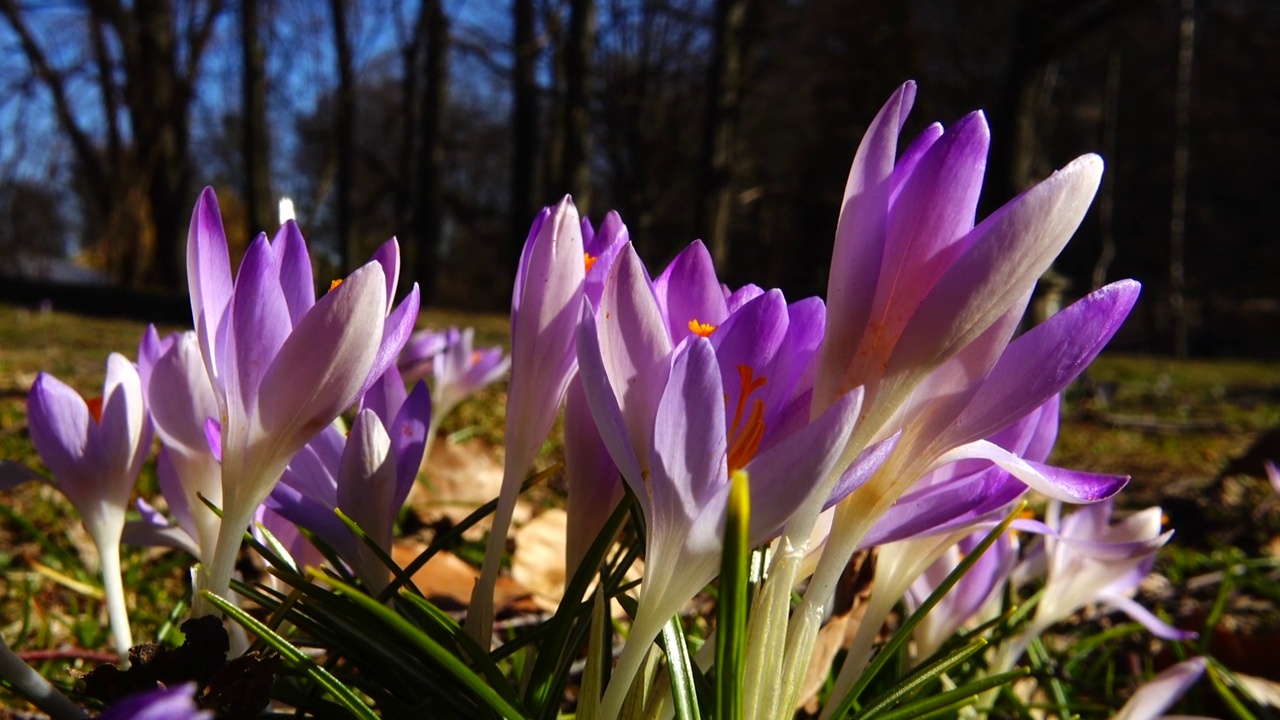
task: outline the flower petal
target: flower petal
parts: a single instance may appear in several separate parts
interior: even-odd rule
[[[959,447],[943,455],[933,466],[938,467],[963,459],[988,459],[1034,489],[1054,499],[1071,503],[1090,503],[1110,498],[1128,483],[1128,476],[1105,475],[1068,470],[1025,460],[988,441],[980,440]]]
[[[80,481],[82,468],[97,461],[87,457],[89,426],[92,421],[87,405],[77,392],[55,377],[46,373],[39,373],[28,396],[28,424],[32,442],[45,465],[52,473],[58,485],[64,489]]]
[[[677,255],[658,278],[653,281],[653,291],[663,315],[667,321],[672,342],[677,343],[692,334],[689,324],[694,321],[717,326],[724,322],[728,314],[725,298],[719,281],[716,276],[714,263],[708,251],[701,241],[695,241]]]
[[[304,313],[314,305],[316,297],[313,271],[309,254],[306,244],[296,222],[292,219],[285,222],[276,235],[271,245],[281,269],[280,282],[289,312],[292,326],[297,324]]]
[[[216,196],[212,188],[206,187],[201,193],[191,220],[187,248],[187,274],[194,326],[205,360],[210,363],[209,371],[211,378],[221,378],[223,370],[215,363],[221,358],[216,358],[212,350],[225,313],[231,301],[233,286],[227,244]]]

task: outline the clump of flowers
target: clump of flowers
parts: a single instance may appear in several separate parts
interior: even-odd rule
[[[471,329],[417,332],[417,287],[397,304],[398,246],[390,240],[367,263],[318,298],[306,244],[295,222],[254,240],[233,277],[215,195],[202,193],[192,220],[187,254],[193,330],[162,338],[152,328],[140,343],[137,365],[113,354],[103,400],[94,404],[44,374],[32,389],[29,420],[36,448],[101,550],[117,650],[132,646],[117,559],[120,540],[181,548],[195,560],[192,616],[223,615],[256,640],[199,670],[197,643],[182,646],[164,669],[140,652],[128,687],[137,689],[101,717],[209,716],[223,709],[210,698],[243,681],[304,716],[552,718],[571,708],[582,718],[659,717],[790,718],[812,670],[831,676],[821,715],[958,716],[1005,713],[998,689],[1026,676],[1025,658],[1058,623],[1095,604],[1121,609],[1169,643],[1189,639],[1134,601],[1134,590],[1167,538],[1157,508],[1112,522],[1111,500],[1128,478],[1073,471],[1046,463],[1058,429],[1059,395],[1104,347],[1136,303],[1140,285],[1128,279],[1098,289],[1036,328],[1015,334],[1033,287],[1079,225],[1102,176],[1101,158],[1080,157],[984,219],[975,217],[990,138],[981,112],[928,129],[897,152],[916,86],[901,86],[875,118],[854,158],[837,229],[826,298],[788,299],[777,289],[721,284],[708,251],[696,241],[657,274],[647,269],[617,214],[592,227],[567,197],[537,216],[520,257],[511,308],[511,352],[475,348]],[[508,373],[503,485],[496,502],[446,532],[404,567],[392,560],[395,521],[441,421],[460,401]],[[517,498],[563,407],[565,460],[562,471],[567,492],[566,583],[559,610],[524,630],[498,624],[494,598]],[[411,576],[490,512],[492,527],[471,601],[460,621],[423,597]],[[865,614],[840,667],[810,666],[817,639],[855,552],[871,559]],[[171,521],[140,497],[141,520],[124,525],[133,484],[151,448],[152,426],[160,442],[156,471]],[[1193,660],[1161,675],[1126,706],[1126,718],[1164,711],[1151,688],[1185,688],[1207,665]],[[75,717],[76,706],[8,660],[0,670],[55,717]],[[691,602],[712,586],[718,608],[713,632],[683,621]],[[235,577],[245,538],[271,578]],[[1030,491],[1049,498],[1046,521],[1015,520]],[[612,601],[628,616],[621,633],[605,620]],[[699,652],[685,635],[692,627],[706,641]]]

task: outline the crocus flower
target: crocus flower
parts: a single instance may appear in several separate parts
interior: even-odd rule
[[[192,219],[187,255],[189,286],[197,338],[218,405],[221,452],[223,517],[215,549],[200,572],[198,588],[225,595],[241,537],[256,508],[273,489],[293,455],[350,405],[393,363],[417,319],[417,286],[398,307],[393,307],[399,264],[398,246],[391,240],[378,250],[373,259],[316,301],[309,256],[296,223],[287,222],[272,243],[262,234],[249,245],[234,282],[219,210],[211,189],[202,194]],[[209,609],[200,601],[196,612]]]
[[[1112,720],[1153,720],[1164,717],[1163,713],[1183,696],[1188,689],[1198,681],[1206,669],[1207,662],[1205,657],[1195,657],[1169,667],[1160,673],[1149,682],[1140,687]]]
[[[508,371],[510,359],[505,357],[501,347],[496,346],[480,350],[474,350],[474,329],[451,327],[439,333],[427,330],[414,333],[402,352],[397,364],[406,381],[413,382],[429,373],[434,377],[431,387],[432,423],[427,436],[433,442],[436,429],[445,416],[466,398],[503,377]]]
[[[1062,518],[1059,503],[1049,504],[1047,523],[1023,522],[1018,527],[1044,535],[1043,550],[1046,567],[1044,595],[1037,607],[1026,634],[1033,637],[1088,604],[1098,602],[1124,612],[1159,637],[1171,640],[1186,640],[1196,635],[1170,626],[1131,599],[1142,579],[1151,571],[1157,551],[1172,537],[1173,531],[1161,532],[1162,513],[1159,507],[1150,507],[1111,525],[1112,502],[1103,502],[1078,508]],[[1037,563],[1035,556],[1024,562]]]
[[[333,547],[372,591],[380,591],[388,582],[387,569],[376,555],[343,524],[333,511],[341,508],[382,550],[390,551],[394,522],[418,472],[426,444],[426,431],[432,409],[428,389],[421,381],[406,397],[401,377],[393,365],[367,396],[347,435],[331,424],[292,459],[281,481],[267,501],[267,506],[287,519],[310,530]]]
[[[113,704],[98,716],[99,720],[171,720],[175,718],[184,718],[190,720],[213,720],[214,712],[207,710],[201,710],[195,701],[196,686],[193,681],[131,695]]]
[[[585,303],[578,338],[579,370],[584,392],[605,446],[640,503],[646,526],[646,572],[629,640],[603,701],[603,716],[615,715],[650,641],[672,614],[717,573],[730,472],[743,471],[749,479],[752,511],[751,544],[759,544],[777,531],[795,506],[831,471],[856,417],[857,393],[846,395],[814,422],[790,427],[786,421],[798,363],[788,359],[791,315],[779,292],[759,295],[716,328],[709,339],[685,327],[686,338],[673,347],[667,322],[635,252],[628,246],[621,251],[596,313]],[[791,432],[769,434],[774,424]]]
[[[1078,226],[1099,183],[1103,163],[1095,156],[1082,156],[975,225],[975,217],[989,138],[985,118],[975,112],[946,129],[932,125],[898,157],[898,138],[914,99],[915,85],[909,82],[897,90],[871,124],[855,156],[837,229],[828,287],[828,323],[819,356],[811,413],[819,413],[844,391],[863,386],[866,395],[859,424],[841,460],[847,462],[881,440],[900,434],[893,452],[877,472],[837,506],[834,529],[800,608],[791,614],[793,630],[788,641],[786,666],[793,669],[806,661],[825,606],[850,555],[879,518],[918,478],[938,462],[962,459],[945,454],[1002,427],[1062,389],[1051,386],[1071,372],[1052,372],[1053,382],[1038,383],[1028,376],[993,369],[1007,348],[1034,285]],[[1104,288],[1102,302],[1087,303],[1090,310],[1072,315],[1072,326],[1091,340],[1071,349],[1026,343],[1023,349],[1058,368],[1083,369],[1074,361],[1091,358],[1092,340],[1109,338],[1136,298],[1136,282]],[[1077,502],[1098,500],[1116,493],[1125,479],[1050,473],[977,445],[965,449],[969,455],[1006,463],[1008,471],[1050,495]],[[797,554],[780,555],[773,572],[773,615],[786,611],[786,593],[796,580]],[[783,542],[802,547],[810,535],[823,506],[815,498],[791,518]],[[986,380],[1003,390],[987,392],[978,428],[957,422]],[[1054,353],[1065,350],[1073,357],[1059,365]]]
[[[543,209],[531,228],[520,258],[512,296],[511,371],[504,427],[505,451],[503,481],[480,576],[472,595],[466,625],[469,634],[484,648],[490,644],[493,615],[493,595],[519,488],[555,420],[576,365],[574,340],[586,272],[580,219],[571,199],[566,197],[553,207]]]
[[[150,449],[151,427],[146,411],[139,376],[134,364],[115,352],[108,357],[103,397],[86,402],[77,392],[53,376],[41,372],[28,396],[28,419],[32,442],[54,476],[56,487],[71,501],[101,556],[103,578],[109,616],[118,651],[123,659],[132,644],[121,574],[119,551],[129,497]]]

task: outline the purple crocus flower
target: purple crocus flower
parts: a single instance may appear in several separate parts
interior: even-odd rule
[[[426,384],[420,382],[406,395],[401,377],[393,365],[367,395],[348,435],[332,424],[319,434],[293,458],[266,504],[274,512],[321,537],[342,556],[371,591],[378,592],[388,583],[388,572],[380,559],[340,521],[333,510],[340,507],[381,549],[390,550],[394,521],[415,479],[423,456],[432,409]]]
[[[196,683],[189,682],[168,687],[164,687],[131,695],[113,704],[98,716],[98,720],[172,720],[176,718],[183,718],[189,720],[213,720],[214,712],[207,710],[201,710],[195,701]]]
[[[859,394],[846,395],[813,423],[788,424],[796,376],[804,364],[788,355],[805,344],[788,345],[786,339],[803,333],[790,331],[790,310],[777,291],[759,295],[717,326],[708,338],[686,326],[685,338],[673,347],[669,325],[636,254],[629,246],[620,253],[597,312],[584,302],[578,340],[579,373],[588,405],[609,454],[640,502],[646,525],[646,573],[630,638],[602,704],[605,717],[615,715],[648,644],[674,612],[717,573],[730,474],[741,470],[749,477],[752,509],[751,542],[757,545],[776,532],[792,510],[830,473],[854,423]],[[773,427],[789,428],[787,433],[769,431]]]
[[[317,301],[307,249],[295,222],[287,222],[271,243],[262,234],[249,245],[234,282],[218,206],[212,190],[206,189],[197,203],[188,244],[188,276],[196,335],[217,402],[222,464],[223,520],[213,554],[205,559],[197,587],[225,595],[242,534],[262,500],[271,492],[293,455],[359,397],[394,361],[416,321],[418,298],[416,286],[401,305],[393,307],[399,264],[398,247],[392,239],[375,253],[374,258]],[[195,612],[210,610],[200,601]]]
[[[496,346],[480,350],[474,350],[474,329],[451,327],[441,332],[419,331],[411,337],[397,363],[406,380],[412,382],[429,374],[434,378],[431,386],[432,424],[427,438],[433,441],[436,429],[445,416],[466,398],[503,377],[509,369],[510,359],[505,357],[501,347]]]
[[[1046,570],[1044,594],[1025,634],[1033,637],[1088,604],[1097,602],[1124,612],[1159,637],[1170,640],[1185,640],[1195,637],[1195,633],[1178,630],[1167,624],[1131,599],[1141,581],[1152,569],[1156,552],[1173,536],[1173,530],[1161,533],[1162,513],[1159,507],[1150,507],[1111,525],[1112,502],[1106,501],[1078,508],[1060,519],[1061,504],[1050,503],[1047,523],[1022,522],[1019,528],[1044,535],[1043,554]],[[1026,562],[1034,565],[1039,560],[1031,556]]]
[[[108,358],[103,396],[86,402],[77,392],[53,376],[41,372],[31,388],[28,399],[28,420],[32,442],[55,479],[55,486],[71,501],[100,554],[107,606],[118,653],[124,658],[132,644],[121,574],[119,551],[128,501],[141,468],[150,451],[152,431],[136,366],[121,355],[113,353]]]
[[[579,310],[583,301],[586,265],[581,222],[571,199],[567,196],[553,207],[544,208],[531,228],[519,261],[512,299],[511,371],[504,428],[506,441],[503,480],[481,574],[472,595],[466,625],[469,634],[485,648],[490,644],[493,615],[493,595],[519,488],[557,416],[567,388],[575,370],[574,338]]]

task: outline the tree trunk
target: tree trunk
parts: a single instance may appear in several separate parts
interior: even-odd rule
[[[352,245],[352,198],[355,152],[354,132],[355,96],[355,83],[351,44],[347,28],[345,0],[330,0],[330,8],[333,25],[335,56],[339,78],[334,121],[334,130],[337,149],[337,161],[335,211],[335,241],[337,246],[339,274],[345,274],[351,267]]]
[[[276,219],[273,215],[273,200],[270,183],[270,156],[266,114],[266,92],[265,59],[260,34],[259,0],[241,0],[241,33],[243,62],[242,97],[242,121],[243,125],[242,148],[244,171],[244,197],[246,212],[246,237],[251,239],[258,233],[275,227]]]
[[[1175,94],[1173,173],[1169,245],[1169,301],[1175,357],[1184,358],[1189,355],[1189,324],[1185,302],[1185,247],[1187,194],[1190,152],[1190,120],[1191,88],[1195,31],[1194,0],[1181,0],[1177,72]]]
[[[585,214],[589,208],[590,196],[590,169],[591,135],[589,103],[590,83],[589,70],[595,47],[596,23],[594,0],[571,0],[570,7],[571,16],[564,51],[565,83],[564,114],[564,134],[560,167],[561,171],[560,184],[556,191],[566,191],[572,195],[580,211]]]
[[[532,221],[536,207],[534,183],[536,168],[538,144],[537,89],[535,75],[537,49],[535,35],[534,0],[514,0],[514,6],[513,122],[513,165],[511,211],[511,234],[514,251],[512,262],[518,257],[526,235],[525,230]]]
[[[415,267],[423,304],[434,301],[437,291],[439,249],[444,211],[442,174],[441,169],[443,162],[442,123],[447,94],[448,73],[447,62],[449,26],[442,3],[438,0],[423,0],[426,34],[425,88],[421,98],[417,169],[418,175],[416,185],[418,197],[415,203],[415,229],[418,240]]]
[[[731,184],[740,105],[745,37],[744,32],[748,10],[748,0],[716,0],[715,39],[708,88],[708,100],[704,138],[703,189],[696,226],[700,227],[719,272],[726,273],[730,254],[729,231],[733,201]]]

